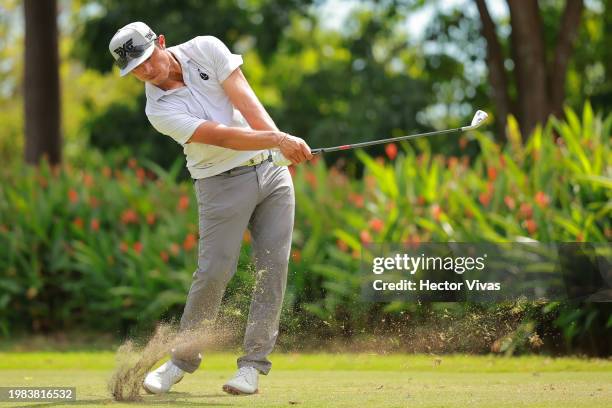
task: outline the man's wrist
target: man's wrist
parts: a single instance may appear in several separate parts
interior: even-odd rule
[[[286,133],[282,132],[277,132],[276,145],[276,147],[281,147],[281,146],[287,138],[288,136]]]

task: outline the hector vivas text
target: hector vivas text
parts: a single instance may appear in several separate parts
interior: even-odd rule
[[[425,273],[429,271],[447,271],[462,275],[467,272],[474,271],[481,271],[485,269],[486,254],[479,257],[444,257],[419,255],[421,256],[411,256],[407,254],[396,254],[392,257],[374,257],[372,264],[372,274],[379,275],[390,271],[413,275],[419,271]],[[501,291],[501,284],[497,282],[482,282],[478,279],[466,280],[462,282],[450,281],[433,281],[429,279],[420,279],[416,281],[409,279],[403,279],[393,282],[387,282],[381,279],[377,279],[372,282],[374,290],[379,291],[455,291],[467,289],[471,291]]]

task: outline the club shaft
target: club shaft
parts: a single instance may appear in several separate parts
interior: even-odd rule
[[[337,146],[333,147],[312,149],[310,153],[315,154],[338,151],[344,150],[348,150],[365,147],[382,144],[405,140],[437,135],[453,133],[457,132],[461,132],[465,128],[453,128],[455,129],[450,129],[411,135],[402,136],[359,143]]]

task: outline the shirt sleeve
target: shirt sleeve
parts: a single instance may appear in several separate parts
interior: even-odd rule
[[[202,58],[209,61],[212,69],[216,76],[219,83],[221,83],[237,68],[243,63],[242,55],[233,54],[221,40],[213,36],[200,36],[195,38],[195,42],[194,42],[196,49]]]
[[[157,114],[147,114],[150,123],[158,132],[171,137],[179,144],[184,145],[191,137],[195,131],[205,120],[183,112],[167,112],[169,113]]]

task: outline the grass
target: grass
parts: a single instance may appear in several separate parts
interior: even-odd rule
[[[69,404],[53,403],[1,403],[2,407],[48,406],[52,407],[71,406],[163,406],[184,407],[199,406],[222,407],[286,407],[291,406],[314,407],[471,407],[612,407],[612,360],[595,359],[528,357],[506,358],[501,357],[453,355],[449,356],[349,354],[276,354],[271,357],[274,367],[269,376],[260,376],[260,393],[254,396],[236,397],[224,394],[220,387],[234,371],[236,354],[216,353],[206,356],[202,368],[192,375],[188,375],[168,394],[161,396],[144,395],[144,401],[136,403],[114,403],[105,388],[114,366],[114,353],[105,351],[97,352],[23,352],[0,353],[0,386],[76,386],[78,402]]]

